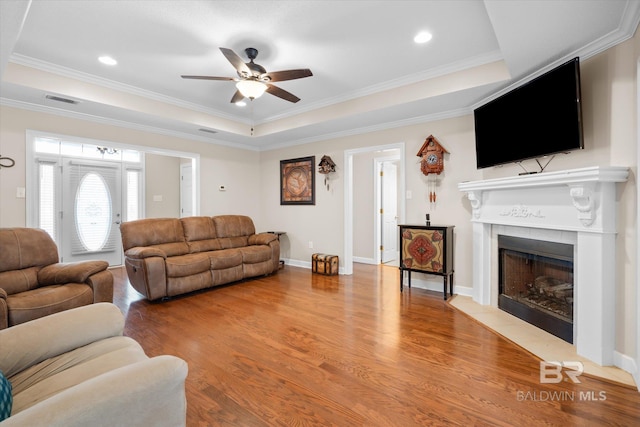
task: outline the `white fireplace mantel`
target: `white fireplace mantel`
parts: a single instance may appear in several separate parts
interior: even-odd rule
[[[629,168],[623,167],[597,166],[585,168],[460,183],[458,189],[466,192],[472,208],[473,238],[473,298],[477,303],[497,306],[497,234],[506,230],[519,235],[542,240],[568,240],[574,243],[574,282],[575,287],[574,312],[574,343],[578,354],[588,358],[601,365],[613,364],[615,332],[616,209],[616,183],[626,182]]]

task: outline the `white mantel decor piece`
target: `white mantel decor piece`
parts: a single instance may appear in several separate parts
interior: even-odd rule
[[[502,233],[533,239],[574,244],[574,344],[578,354],[604,366],[613,364],[615,332],[616,236],[616,184],[627,181],[629,171],[627,167],[598,166],[585,168],[460,183],[457,188],[466,193],[472,208],[473,238],[473,300],[483,305],[497,306],[498,294],[497,273],[498,265],[497,236]]]

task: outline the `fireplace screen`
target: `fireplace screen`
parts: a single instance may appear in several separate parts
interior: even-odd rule
[[[499,236],[499,289],[500,293],[498,303],[500,308],[569,342],[573,342],[573,245],[504,236]]]

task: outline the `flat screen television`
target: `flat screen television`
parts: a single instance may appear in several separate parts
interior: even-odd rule
[[[580,73],[579,58],[575,58],[538,77],[475,109],[474,113],[477,169],[484,168],[584,148],[582,131]]]

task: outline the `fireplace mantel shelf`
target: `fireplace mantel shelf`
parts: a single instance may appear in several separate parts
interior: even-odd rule
[[[560,196],[573,207],[574,220],[580,221],[575,224],[568,222],[566,216],[550,228],[576,230],[586,227],[595,232],[612,232],[610,224],[597,221],[598,217],[602,217],[603,206],[609,202],[611,195],[605,188],[628,180],[628,167],[602,166],[594,166],[585,168],[468,182],[458,184],[459,190],[466,192],[472,208],[474,221],[508,224],[515,225],[514,220],[530,219],[528,226],[548,228],[550,218],[543,211],[551,200],[548,196],[558,189],[566,196]],[[484,207],[491,204],[490,198],[494,198],[494,205],[483,211]],[[530,204],[538,204],[535,208]],[[496,216],[503,217],[498,220]],[[500,197],[497,193],[504,194]],[[501,211],[495,211],[499,207]],[[505,204],[507,200],[510,204]]]
[[[460,191],[478,191],[489,190],[512,189],[532,187],[539,187],[559,185],[572,185],[588,183],[605,182],[625,182],[628,177],[628,167],[600,166],[583,168],[518,176],[477,181],[462,182],[458,186]]]

